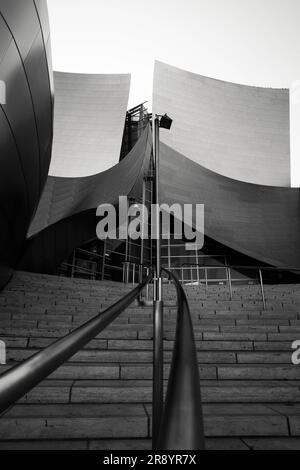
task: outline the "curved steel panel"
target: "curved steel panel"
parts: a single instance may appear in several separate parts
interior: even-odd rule
[[[24,244],[27,230],[35,212],[45,183],[50,163],[53,128],[53,96],[51,88],[51,72],[49,68],[44,38],[49,38],[49,24],[45,33],[43,29],[47,22],[47,17],[44,13],[43,27],[39,16],[39,12],[33,0],[0,0],[0,79],[6,83],[6,103],[0,106],[0,217],[1,231],[0,254],[0,272],[3,276],[0,285],[7,279],[21,254]],[[39,0],[40,8],[45,14],[47,7],[46,0]]]
[[[199,164],[215,172],[237,180],[258,184],[276,186],[290,186],[290,151],[289,90],[252,87],[216,80],[191,73],[156,61],[154,77],[153,112],[157,114],[168,114],[173,120],[172,131],[162,132],[161,138],[164,143]]]
[[[54,72],[55,94],[54,123],[54,132],[53,149],[50,170],[50,176],[67,177],[81,177],[94,175],[109,169],[119,161],[129,94],[130,82],[130,75],[99,75],[66,73]]]
[[[136,197],[141,194],[143,179],[148,172],[152,150],[152,133],[149,125],[132,151],[117,165],[111,169],[98,175],[84,178],[57,178],[49,176],[37,213],[29,232],[31,237],[28,241],[27,247],[20,268],[33,271],[51,273],[74,249],[96,238],[96,226],[98,221],[95,209],[102,203],[116,204],[120,195]]]
[[[28,236],[30,237],[63,219],[92,208],[96,208],[102,203],[108,203],[115,204],[121,195],[125,196],[129,195],[143,171],[148,169],[151,152],[151,131],[149,126],[148,126],[136,145],[126,158],[109,170],[99,174],[88,177],[78,178],[62,178],[49,176],[34,220],[30,228]]]
[[[205,235],[239,252],[265,263],[280,267],[295,267],[300,266],[300,193],[298,189],[272,187],[240,182],[220,175],[202,167],[164,144],[161,144],[161,200],[166,203],[205,204]]]

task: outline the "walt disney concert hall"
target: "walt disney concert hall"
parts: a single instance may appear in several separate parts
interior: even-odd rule
[[[290,187],[290,90],[252,87],[201,76],[158,61],[154,65],[153,102],[151,113],[146,102],[128,110],[131,75],[98,75],[54,72],[51,63],[51,38],[46,0],[0,0],[0,79],[5,91],[0,109],[0,450],[30,449],[119,450],[223,450],[300,449],[300,368],[293,360],[293,343],[300,338],[300,189]],[[127,196],[129,204],[151,208],[154,203],[204,205],[205,228],[204,245],[187,250],[185,237],[178,238],[176,218],[172,215],[166,238],[163,226],[158,239],[99,240],[95,231],[99,220],[96,211],[100,204],[112,204],[118,212],[119,196]],[[190,219],[190,229],[195,228],[195,218]]]

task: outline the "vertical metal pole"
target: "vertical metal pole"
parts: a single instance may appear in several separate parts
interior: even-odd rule
[[[169,231],[168,238],[168,269],[171,273],[171,234]],[[169,280],[169,285],[171,285],[172,284],[171,277]]]
[[[262,271],[260,268],[259,270],[260,284],[262,297],[263,305],[263,309],[266,310],[266,306],[265,295],[263,281]]]
[[[73,258],[71,272],[71,278],[74,278],[75,270],[76,254],[76,248],[73,252]]]
[[[197,282],[198,286],[200,285],[199,268],[199,255],[197,247],[197,243],[195,246],[196,257],[196,261],[197,275]]]
[[[157,450],[158,439],[163,411],[163,395],[164,391],[163,386],[164,362],[163,351],[163,301],[154,301],[154,313],[153,317],[154,323],[154,352],[153,375],[153,403],[152,426],[153,449]]]
[[[148,302],[149,298],[149,283],[147,283],[146,290],[146,299]],[[146,268],[146,277],[148,278],[150,274],[150,269],[148,268]]]
[[[127,234],[125,246],[125,263],[127,264],[129,261],[129,234],[127,229]],[[129,208],[129,202],[127,202],[127,223],[129,223],[129,218],[128,214]],[[128,276],[127,278],[127,283],[128,281]]]
[[[160,203],[159,198],[159,130],[160,122],[157,116],[154,119],[154,147],[155,169],[155,194],[156,214],[156,265],[155,290],[153,320],[153,329],[154,333],[153,338],[154,342],[153,361],[153,398],[152,431],[153,449],[157,450],[159,432],[163,411],[163,372],[164,367],[163,354],[163,312],[162,289],[161,266],[161,224],[160,211],[158,208]]]
[[[161,302],[162,298],[162,289],[161,266],[161,215],[159,205],[160,205],[159,188],[160,165],[159,158],[160,147],[159,144],[159,136],[160,122],[158,117],[155,117],[154,122],[154,145],[155,167],[155,193],[156,215],[156,285],[156,300]]]
[[[208,290],[208,275],[207,268],[205,268],[205,279],[206,289],[206,293]]]
[[[140,263],[142,267],[144,263],[144,258],[145,234],[144,230],[145,224],[145,215],[146,195],[146,183],[144,178],[143,183],[143,187],[142,192],[143,190],[142,199],[143,210],[142,219],[142,225],[141,242],[141,246]]]
[[[96,279],[100,281],[101,279],[102,260],[101,253],[101,245],[99,242],[97,245],[97,256],[98,254],[97,269],[98,273],[97,274]],[[124,281],[124,273],[123,275],[123,283]],[[123,273],[124,271],[124,266],[123,268]]]
[[[143,277],[144,254],[145,240],[145,233],[144,229],[145,225],[145,215],[146,195],[146,183],[145,179],[143,179],[142,198],[143,213],[142,214],[142,222],[141,243],[140,263],[139,270],[139,283],[142,283]]]
[[[103,252],[102,269],[102,281],[104,280],[105,276],[105,268],[106,254],[107,240],[105,240],[103,244]]]
[[[150,188],[151,194],[150,199],[151,197],[150,208],[150,220],[152,220],[152,205],[155,201],[154,202],[153,185],[153,181],[151,178],[150,184]],[[153,256],[154,258],[153,251],[153,240],[152,235],[151,233],[150,242],[150,261],[152,265],[154,264],[153,261]],[[150,228],[151,230],[151,227]]]
[[[233,296],[232,286],[231,269],[229,266],[228,268],[226,268],[228,274],[229,288],[230,296],[230,300],[232,300]]]

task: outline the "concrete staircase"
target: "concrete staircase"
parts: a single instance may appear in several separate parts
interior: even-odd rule
[[[291,364],[292,342],[300,338],[300,287],[295,285],[266,286],[267,310],[263,311],[258,286],[234,287],[234,300],[230,301],[227,288],[223,286],[210,287],[207,294],[204,287],[192,286],[186,287],[194,323],[202,385],[207,449],[300,449],[300,367]],[[152,337],[152,309],[133,305],[105,331],[5,414],[0,421],[0,449],[151,449]],[[19,272],[0,296],[0,338],[6,342],[8,364],[0,367],[0,374],[18,362],[23,360],[83,323],[124,295],[131,288],[121,284],[68,279]],[[165,371],[167,379],[174,337],[176,314],[176,297],[174,286],[166,286],[165,329]]]

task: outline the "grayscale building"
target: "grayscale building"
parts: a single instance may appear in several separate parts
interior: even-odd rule
[[[7,363],[0,364],[0,449],[143,449],[170,450],[235,449],[300,448],[299,391],[300,373],[292,361],[292,342],[296,340],[299,326],[300,222],[300,189],[291,187],[290,105],[289,90],[245,86],[202,76],[156,61],[154,68],[152,113],[144,102],[128,110],[131,77],[127,74],[79,74],[52,71],[50,30],[46,0],[0,0],[0,81],[6,85],[6,100],[0,106],[0,350],[7,346]],[[126,196],[130,205],[144,204],[152,216],[153,203],[205,205],[205,245],[186,251],[186,236],[178,237],[176,216],[172,217],[167,232],[145,239],[99,240],[96,233],[98,205],[111,204],[119,211],[119,196]],[[164,388],[169,373],[170,378],[164,403]],[[195,229],[195,213],[189,227]]]

